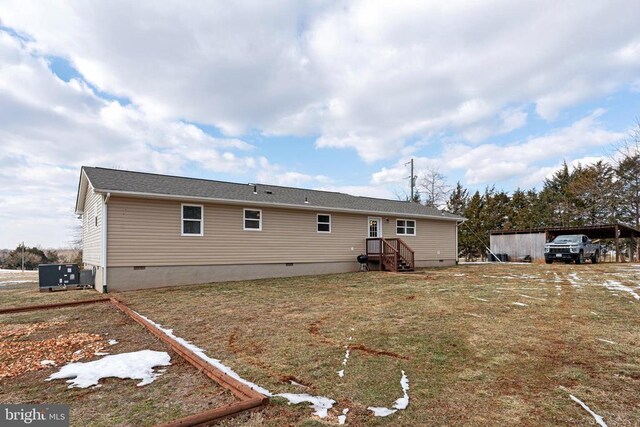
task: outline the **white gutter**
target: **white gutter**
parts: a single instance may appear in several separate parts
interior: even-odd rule
[[[108,207],[107,203],[111,195],[109,191],[103,199],[102,208],[102,274],[103,280],[102,285],[102,289],[103,293],[108,293],[107,280],[107,235],[108,213]]]
[[[383,215],[396,216],[400,216],[411,218],[420,218],[450,221],[460,221],[460,217],[452,217],[433,215],[427,215],[397,212],[390,212],[372,211],[356,209],[315,206],[310,204],[306,205],[301,205],[286,203],[278,203],[258,201],[227,199],[208,197],[198,197],[183,195],[170,195],[138,192],[122,191],[104,190],[94,188],[94,192],[98,193],[151,198],[177,200],[187,201],[210,202],[225,204],[238,205],[271,206],[305,210],[356,213],[366,214],[379,216]]]
[[[455,242],[456,260],[456,264],[460,263],[459,262],[459,225],[460,225],[467,221],[467,219],[462,219],[464,220],[460,220],[456,221],[456,231]]]

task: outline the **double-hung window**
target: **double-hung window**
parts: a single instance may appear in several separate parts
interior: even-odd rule
[[[327,214],[317,214],[317,232],[320,233],[331,233],[331,215]]]
[[[243,220],[243,229],[251,231],[262,231],[262,211],[258,209],[244,209]]]
[[[203,236],[203,206],[201,205],[182,204],[181,209],[181,223],[182,227],[181,232],[182,236]]]
[[[416,236],[416,224],[415,220],[403,219],[396,219],[396,234],[399,235]]]

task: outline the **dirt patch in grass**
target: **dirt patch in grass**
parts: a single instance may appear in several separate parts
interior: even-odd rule
[[[54,403],[69,404],[71,409],[71,426],[107,426],[118,425],[143,426],[156,424],[235,402],[234,396],[191,366],[145,329],[106,302],[88,305],[0,316],[0,331],[4,332],[1,339],[2,345],[8,343],[31,343],[21,348],[23,358],[30,358],[38,365],[42,356],[56,362],[58,366],[44,366],[37,370],[25,372],[10,378],[0,378],[0,403]],[[105,378],[100,381],[100,388],[68,388],[65,380],[44,381],[66,363],[71,352],[71,360],[89,361],[99,359],[94,350],[116,354],[138,351],[145,349],[165,351],[171,356],[171,365],[152,383],[138,388],[136,380]],[[88,347],[76,342],[63,350],[63,356],[38,351],[38,347],[64,337],[77,337],[83,334],[89,337],[98,337]],[[76,348],[86,349],[83,353],[74,353]],[[116,340],[117,344],[109,345],[109,340]],[[234,420],[230,420],[228,425],[237,425]]]

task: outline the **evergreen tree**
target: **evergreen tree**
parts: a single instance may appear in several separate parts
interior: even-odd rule
[[[459,215],[463,215],[469,198],[467,190],[463,187],[459,181],[458,181],[455,188],[450,195],[447,204],[447,211],[454,214]]]
[[[464,216],[468,219],[460,229],[459,243],[460,255],[468,259],[482,257],[484,254],[484,249],[485,243],[482,237],[484,231],[482,223],[482,214],[484,207],[484,202],[483,198],[477,190],[469,200],[464,210]]]
[[[547,226],[568,226],[573,225],[572,216],[574,210],[572,206],[572,200],[567,190],[571,182],[572,177],[568,165],[565,161],[560,169],[554,173],[550,179],[545,179],[541,197],[550,210],[545,213]]]
[[[578,167],[572,174],[572,178],[567,190],[570,199],[574,204],[573,223],[579,225],[601,224],[615,222],[617,214],[618,202],[618,198],[615,191],[616,185],[616,181],[614,178],[614,169],[608,164],[601,161],[584,168]]]
[[[619,207],[620,219],[625,222],[637,228],[640,228],[640,152],[636,151],[635,153],[629,152],[618,164],[615,169],[616,178],[619,186],[618,191],[620,202]]]

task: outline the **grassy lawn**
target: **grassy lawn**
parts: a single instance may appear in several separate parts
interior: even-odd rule
[[[102,296],[93,290],[87,290],[68,292],[38,292],[38,271],[16,272],[8,272],[0,270],[0,309],[21,306],[43,304],[48,304],[86,299],[94,299]]]
[[[640,293],[640,265],[509,265],[462,265],[457,267],[425,270],[412,276],[377,272],[251,281],[128,292],[116,295],[135,310],[188,339],[235,370],[238,374],[276,393],[289,392],[326,396],[337,401],[327,418],[320,421],[305,404],[291,406],[277,398],[263,411],[229,423],[249,422],[255,425],[314,425],[337,424],[337,416],[348,407],[347,425],[532,425],[596,425],[592,416],[568,397],[572,394],[584,402],[611,426],[634,426],[640,419],[640,303],[628,290]],[[400,380],[403,369],[410,382],[410,407],[385,418],[373,418],[367,406],[391,406],[402,394]],[[351,351],[344,367],[345,346]],[[344,368],[344,378],[336,373]],[[292,380],[306,386],[291,385]]]

